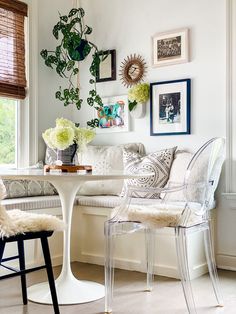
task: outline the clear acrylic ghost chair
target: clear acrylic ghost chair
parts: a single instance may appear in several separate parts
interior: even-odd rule
[[[151,291],[153,279],[154,249],[154,231],[156,228],[173,227],[175,231],[176,246],[179,272],[187,307],[189,313],[197,313],[192,290],[188,265],[187,236],[190,232],[204,232],[204,239],[205,253],[210,276],[217,301],[219,307],[223,305],[212,244],[211,230],[210,225],[210,210],[214,201],[214,193],[219,180],[222,165],[224,160],[225,140],[221,138],[213,138],[207,142],[195,153],[188,166],[182,186],[177,186],[170,188],[154,189],[155,192],[164,193],[165,197],[161,202],[153,200],[151,204],[143,205],[138,204],[132,196],[138,191],[151,192],[150,188],[146,189],[129,186],[124,200],[121,205],[114,209],[113,217],[105,223],[106,250],[105,255],[105,313],[112,313],[113,283],[114,285],[114,262],[113,258],[114,238],[115,236],[134,232],[141,229],[145,230],[146,239],[147,277],[147,290]],[[174,202],[168,201],[168,197],[169,193],[179,192],[182,191],[184,196],[185,201]]]

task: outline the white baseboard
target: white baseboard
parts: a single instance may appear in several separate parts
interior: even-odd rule
[[[115,267],[121,269],[133,271],[137,271],[145,273],[146,271],[144,264],[139,261],[140,260],[135,260],[120,258],[115,258]],[[179,275],[178,268],[170,265],[166,265],[156,264],[154,266],[154,274],[167,277],[179,279]],[[104,265],[104,257],[103,255],[95,254],[91,254],[87,252],[82,252],[79,257],[79,262],[89,263],[94,264],[100,265]],[[206,273],[207,273],[207,267],[206,263],[195,266],[194,268],[190,273],[191,279],[197,278],[198,277]]]
[[[217,254],[216,259],[217,267],[221,269],[231,270],[236,271],[236,256],[232,255],[221,254]]]

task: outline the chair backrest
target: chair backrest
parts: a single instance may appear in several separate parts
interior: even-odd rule
[[[202,205],[194,210],[195,214],[201,215],[209,209],[212,204],[214,200],[214,193],[216,189],[218,184],[222,166],[225,158],[225,140],[222,138],[213,138],[207,142],[195,153],[190,162],[187,168],[186,175],[185,173],[184,183],[186,187],[184,192],[187,202],[196,202]]]

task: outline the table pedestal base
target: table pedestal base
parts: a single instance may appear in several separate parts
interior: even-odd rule
[[[71,278],[68,280],[57,280],[55,281],[57,293],[58,303],[60,305],[64,305],[77,304],[89,302],[97,300],[104,297],[105,293],[105,289],[104,286],[98,283],[90,281],[82,281],[75,278]],[[28,299],[34,302],[46,304],[52,304],[51,296],[49,286],[47,282],[42,283],[38,284],[32,286],[27,289],[28,295]]]

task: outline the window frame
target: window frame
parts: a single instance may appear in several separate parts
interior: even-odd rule
[[[27,3],[28,7],[28,16],[25,20],[25,33],[26,45],[25,43],[26,61],[27,95],[25,99],[18,101],[17,128],[17,158],[16,163],[18,168],[27,167],[34,164],[38,161],[38,89],[38,15],[38,5],[36,0],[25,0],[21,2]]]

